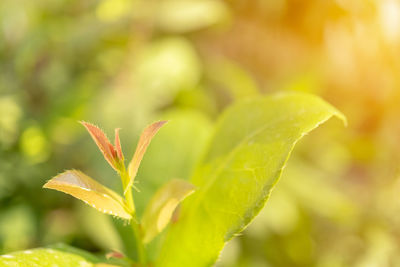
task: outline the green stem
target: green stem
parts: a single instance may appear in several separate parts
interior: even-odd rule
[[[126,170],[124,164],[121,169],[123,170],[120,173],[123,184],[124,196],[128,207],[131,212],[132,218],[130,223],[135,236],[137,251],[137,255],[139,263],[143,266],[147,265],[146,264],[146,254],[144,245],[142,240],[142,236],[139,222],[138,222],[135,209],[134,201],[132,195],[131,189],[126,190],[126,187],[130,177],[129,176],[128,172]]]
[[[137,223],[136,218],[133,218],[131,222],[131,226],[134,232],[136,240],[138,260],[140,264],[142,264],[144,267],[146,264],[146,253],[144,245],[142,241],[142,238],[140,226],[138,222]]]

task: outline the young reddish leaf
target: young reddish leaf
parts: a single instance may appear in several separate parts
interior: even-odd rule
[[[71,195],[81,200],[102,212],[126,219],[131,219],[131,215],[122,198],[116,193],[78,170],[69,170],[58,175],[47,182],[43,187],[60,191]]]
[[[125,256],[123,253],[116,251],[110,251],[112,252],[108,252],[106,255],[106,259],[115,258],[121,259],[126,257]]]
[[[119,160],[123,161],[124,159],[123,153],[122,150],[120,141],[119,132],[120,128],[116,128],[115,131],[115,139],[114,144]]]
[[[195,187],[190,183],[183,180],[173,179],[166,184],[157,191],[146,208],[142,220],[143,237],[143,241],[146,243],[150,242],[152,239],[164,229],[170,221],[173,214],[179,203],[195,191]]]
[[[144,131],[142,133],[140,137],[139,141],[137,145],[136,150],[130,163],[129,162],[128,170],[130,179],[127,184],[126,182],[125,193],[133,184],[133,182],[136,176],[139,166],[146,150],[152,139],[158,131],[167,121],[158,121],[146,127]]]
[[[117,166],[116,165],[116,156],[117,152],[116,152],[114,147],[110,142],[104,132],[96,126],[92,124],[87,122],[81,121],[80,123],[85,127],[90,134],[93,139],[105,158],[112,167],[116,170],[118,170]]]

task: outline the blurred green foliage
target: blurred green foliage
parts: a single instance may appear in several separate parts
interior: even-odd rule
[[[233,101],[257,94],[283,90],[308,91],[319,95],[342,111],[349,118],[349,126],[345,131],[333,121],[302,141],[269,203],[252,225],[230,243],[222,253],[218,266],[396,266],[400,264],[399,247],[400,133],[400,20],[400,6],[396,0],[339,1],[257,0],[253,1],[231,0],[99,0],[77,1],[55,0],[1,0],[0,5],[0,249],[2,253],[61,242],[95,252],[129,248],[129,238],[120,238],[117,231],[124,231],[124,227],[66,195],[40,189],[45,181],[65,169],[78,168],[116,190],[121,191],[118,178],[106,164],[78,120],[88,120],[100,125],[109,133],[116,127],[122,127],[121,137],[126,156],[130,158],[141,129],[155,119],[171,119],[171,123],[157,136],[145,157],[137,179],[139,213],[159,185],[172,178],[186,178],[201,154],[217,115]]]

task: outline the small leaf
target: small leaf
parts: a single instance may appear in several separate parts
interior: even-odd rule
[[[71,195],[81,200],[102,212],[126,219],[132,219],[129,210],[124,203],[123,199],[116,193],[79,171],[75,170],[69,170],[60,174],[48,181],[43,187],[60,191]]]
[[[115,139],[114,143],[117,154],[118,157],[121,162],[122,160],[123,162],[124,158],[122,150],[120,141],[119,132],[120,128],[116,128],[115,131]]]
[[[190,183],[183,180],[173,179],[166,184],[157,191],[146,208],[145,212],[142,219],[143,235],[143,241],[146,243],[150,242],[151,240],[165,228],[171,219],[172,215],[178,204],[195,191],[195,187]]]
[[[130,163],[128,167],[129,175],[130,179],[126,184],[125,190],[124,194],[132,186],[142,159],[152,139],[158,131],[167,121],[158,121],[146,127],[144,131],[142,133],[139,140],[136,150]]]
[[[103,131],[96,126],[92,124],[87,122],[81,121],[80,123],[85,127],[90,134],[93,139],[107,161],[114,169],[118,171],[118,167],[116,165],[116,156],[117,152]]]
[[[108,253],[107,252],[106,257],[108,259],[113,258],[117,258],[121,259],[126,257],[125,256],[123,253],[116,251],[112,251]]]

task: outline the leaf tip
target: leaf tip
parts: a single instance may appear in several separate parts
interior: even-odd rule
[[[160,126],[160,127],[169,122],[169,120],[160,120],[162,121],[158,121],[153,124],[161,125]]]
[[[49,189],[50,189],[48,185],[50,181],[47,181],[42,187],[42,188]]]
[[[347,117],[342,113],[343,112],[337,111],[335,115],[336,115],[336,117],[340,119],[343,123],[346,128],[348,125],[348,121]]]
[[[94,124],[83,120],[79,120],[78,123],[80,123],[82,125],[89,131],[89,129],[87,128],[94,127],[99,128]]]

